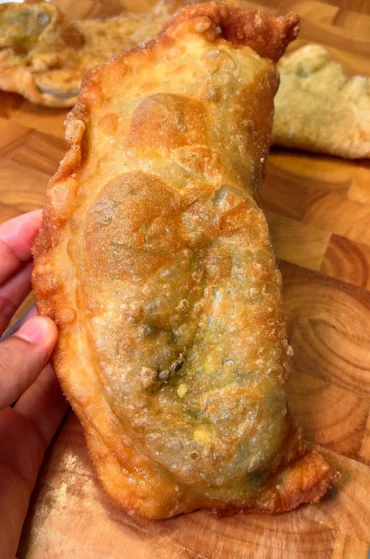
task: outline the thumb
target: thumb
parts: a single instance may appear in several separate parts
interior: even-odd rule
[[[50,318],[35,316],[22,325],[20,329],[12,336],[0,344],[0,409],[12,404],[34,381],[47,363],[56,343],[58,333],[56,325]]]

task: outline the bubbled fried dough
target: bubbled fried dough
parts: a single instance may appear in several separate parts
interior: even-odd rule
[[[254,199],[260,192],[272,125],[273,99],[279,81],[272,59],[276,59],[299,29],[295,15],[277,18],[210,2],[181,11],[155,40],[87,74],[77,105],[69,115],[65,133],[72,146],[49,185],[42,227],[34,247],[35,264],[33,282],[38,311],[55,319],[61,333],[53,361],[63,389],[84,426],[89,450],[102,485],[115,502],[127,510],[149,518],[164,518],[203,507],[223,513],[241,511],[279,512],[319,499],[338,476],[318,453],[309,451],[287,410],[285,388],[290,356],[281,301],[281,279],[270,243],[265,217]]]

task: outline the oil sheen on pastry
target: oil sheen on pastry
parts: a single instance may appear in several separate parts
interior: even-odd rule
[[[279,512],[292,509],[301,503],[318,501],[338,476],[319,453],[308,450],[287,410],[285,386],[291,351],[287,341],[281,298],[281,279],[270,243],[265,216],[257,204],[271,133],[274,95],[279,83],[274,61],[298,32],[298,18],[292,14],[280,18],[210,2],[182,10],[150,45],[133,50],[86,74],[78,103],[68,117],[65,135],[72,145],[49,185],[42,227],[34,248],[35,263],[33,283],[39,313],[55,318],[61,334],[53,362],[63,388],[84,428],[88,447],[102,485],[115,502],[135,514],[159,519],[204,507],[223,513],[239,511]]]
[[[278,64],[281,80],[280,86],[275,102],[275,115],[273,131],[273,144],[281,146],[331,154],[347,158],[370,158],[370,77],[346,75],[341,65],[333,59],[325,48],[319,45],[309,44],[284,57]]]

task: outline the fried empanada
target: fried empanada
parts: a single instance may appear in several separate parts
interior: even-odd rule
[[[162,0],[152,11],[138,14],[127,13],[115,18],[104,20],[89,20],[69,22],[56,7],[45,2],[30,4],[7,3],[0,5],[0,89],[21,94],[33,103],[54,107],[71,107],[76,102],[83,74],[87,70],[108,61],[112,56],[146,42],[160,31],[180,2]]]
[[[278,65],[281,78],[280,87],[275,100],[275,115],[272,140],[274,145],[336,155],[346,158],[370,158],[370,78],[362,76],[349,76],[345,74],[341,65],[332,58],[327,50],[320,45],[309,44],[282,58]]]
[[[211,3],[183,9],[155,40],[87,73],[78,102],[66,121],[66,137],[72,145],[48,187],[42,226],[34,247],[33,285],[39,313],[54,318],[61,332],[53,363],[64,391],[84,426],[88,447],[102,485],[116,503],[133,513],[150,518],[165,518],[202,507],[224,513],[241,511],[278,512],[292,509],[304,502],[318,502],[338,476],[319,453],[308,449],[287,410],[285,385],[291,352],[287,339],[281,300],[281,279],[272,250],[265,216],[257,204],[271,134],[274,96],[279,82],[274,63],[298,32],[298,19],[293,13],[277,19],[267,14]]]

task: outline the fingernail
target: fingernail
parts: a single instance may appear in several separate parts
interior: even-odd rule
[[[30,343],[35,344],[42,344],[46,341],[49,336],[49,325],[47,320],[42,317],[36,316],[31,318],[25,323],[21,327],[14,335]]]

